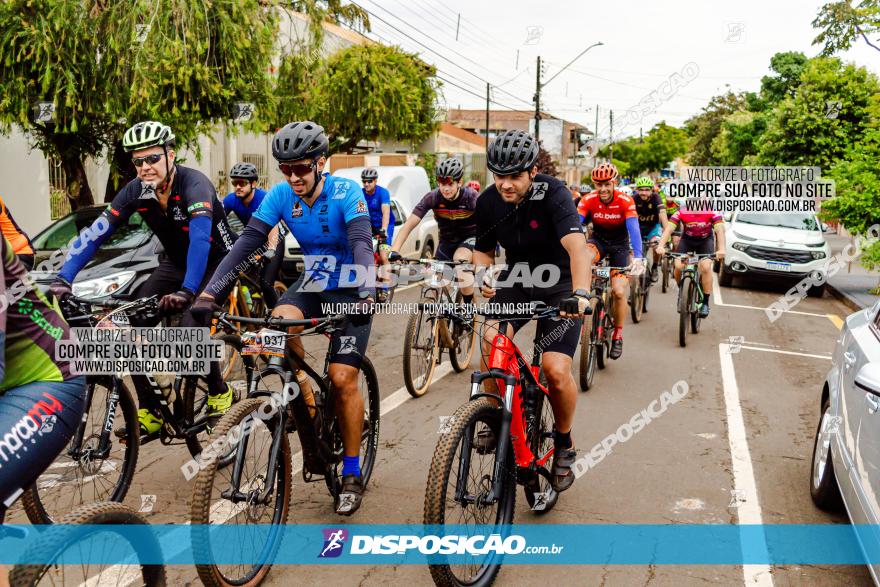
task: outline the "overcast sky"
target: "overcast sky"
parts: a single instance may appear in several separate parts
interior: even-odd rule
[[[654,2],[626,0],[607,2],[548,0],[540,3],[533,0],[354,0],[372,13],[373,36],[416,52],[439,69],[439,75],[447,80],[443,91],[448,107],[485,108],[485,81],[501,87],[493,92],[494,108],[533,109],[536,58],[539,54],[546,63],[544,79],[548,80],[581,51],[598,40],[604,44],[590,50],[545,88],[542,99],[543,111],[593,127],[598,103],[600,135],[608,135],[608,110],[615,110],[615,134],[637,135],[641,126],[646,131],[661,120],[678,126],[706,105],[710,97],[727,90],[758,90],[761,76],[767,74],[770,57],[777,52],[796,50],[814,57],[819,47],[810,45],[817,32],[810,26],[823,0],[741,0],[735,3],[703,0]],[[629,110],[690,62],[697,65],[699,74],[650,115],[621,129]],[[880,73],[880,53],[860,42],[842,57]],[[455,40],[456,23],[460,13],[459,41]]]

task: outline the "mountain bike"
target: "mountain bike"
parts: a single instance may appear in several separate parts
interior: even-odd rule
[[[683,265],[679,282],[679,295],[677,303],[677,308],[679,315],[679,345],[685,348],[688,328],[689,324],[691,333],[695,334],[699,332],[701,321],[699,311],[704,301],[705,297],[700,280],[698,266],[701,259],[708,258],[715,259],[715,254],[673,253],[668,253],[669,256],[682,258]]]
[[[167,584],[164,565],[153,562],[161,559],[162,552],[156,537],[143,517],[124,504],[107,502],[83,505],[59,519],[57,524],[43,531],[36,540],[26,547],[19,563],[10,571],[9,584],[18,587],[35,587],[39,585],[97,585],[118,584],[126,585],[136,583],[150,587],[163,587]],[[0,536],[14,534],[15,530],[7,531],[7,527],[0,527]],[[125,562],[114,563],[102,559],[103,553],[112,560],[120,560]]]
[[[215,454],[232,454],[231,465],[223,467],[222,459],[203,455],[193,491],[191,516],[194,553],[202,560],[215,558],[208,525],[227,524],[253,524],[255,528],[241,528],[243,547],[254,551],[253,563],[197,565],[198,575],[206,586],[257,585],[266,577],[280,544],[282,525],[287,521],[292,483],[292,456],[288,433],[296,431],[301,445],[302,476],[305,482],[324,481],[335,502],[340,493],[343,448],[340,424],[335,409],[335,391],[329,378],[330,352],[325,355],[323,373],[318,373],[303,359],[291,352],[285,341],[293,336],[326,335],[329,339],[346,319],[345,315],[299,320],[272,318],[258,319],[215,313],[219,324],[228,331],[237,331],[239,323],[260,327],[260,332],[242,332],[243,354],[266,354],[272,357],[268,366],[251,380],[247,397],[229,410],[220,421],[211,438],[210,446]],[[358,384],[364,400],[363,430],[360,450],[362,479],[365,489],[372,473],[378,447],[380,416],[380,396],[377,376],[370,359],[362,357]],[[311,379],[309,400],[297,381],[295,369],[303,369]],[[291,335],[285,330],[291,327],[306,327],[299,334]]]
[[[645,257],[645,271],[630,283],[630,295],[629,304],[633,323],[639,323],[644,312],[647,312],[647,304],[651,286],[652,286],[651,275],[654,265],[651,250],[657,246],[657,242],[642,240],[642,247]]]
[[[447,430],[439,439],[432,460],[427,482],[423,523],[433,525],[495,525],[499,534],[509,534],[513,518],[517,484],[523,486],[527,503],[536,514],[547,514],[556,504],[559,496],[551,487],[551,471],[554,448],[554,419],[547,385],[541,369],[543,347],[536,339],[531,362],[524,357],[511,338],[499,332],[494,338],[486,371],[471,374],[471,398],[454,413]],[[501,557],[490,555],[485,558],[461,565],[445,563],[429,565],[432,577],[436,585],[489,585],[500,571]],[[558,317],[558,308],[535,303],[533,314],[527,320]],[[480,390],[481,383],[493,379],[502,395]],[[483,435],[496,438],[494,448],[481,447],[479,439]],[[500,324],[525,317],[508,318],[481,312],[487,319],[500,320]]]
[[[606,367],[611,347],[612,337],[615,326],[613,315],[613,301],[611,287],[611,278],[618,275],[627,275],[631,272],[631,267],[608,267],[603,259],[599,265],[593,265],[592,272],[592,293],[594,300],[592,304],[592,312],[590,320],[585,320],[581,331],[579,371],[579,382],[581,391],[588,391],[592,386],[596,368],[602,369]]]
[[[136,468],[140,446],[159,439],[162,444],[185,443],[193,457],[201,452],[207,420],[204,410],[207,398],[207,382],[203,376],[175,376],[171,374],[144,375],[153,394],[152,399],[166,424],[155,434],[140,436],[136,402],[122,375],[115,374],[87,376],[84,416],[67,447],[22,496],[22,502],[28,518],[33,524],[49,524],[79,505],[99,501],[122,502],[129,488]],[[159,315],[158,304],[155,296],[129,302],[117,300],[102,302],[98,308],[90,301],[68,295],[62,302],[62,310],[71,326],[102,328],[114,327],[125,328],[130,326],[129,316],[147,317]],[[240,338],[232,335],[217,336],[226,346],[226,352],[236,352],[241,346]],[[241,376],[248,381],[252,367],[248,358]],[[121,435],[114,432],[114,423],[122,431]],[[107,314],[106,308],[115,308]]]
[[[456,261],[441,261],[433,260],[417,260],[408,262],[426,264],[430,275],[421,286],[420,303],[416,312],[409,318],[404,337],[403,360],[403,370],[405,386],[412,397],[420,397],[428,391],[435,367],[440,363],[443,350],[448,349],[451,364],[455,372],[462,372],[469,368],[475,344],[473,313],[464,311],[462,295],[454,278],[450,284],[444,274],[447,267],[456,267],[464,263]],[[451,311],[444,311],[444,304]]]

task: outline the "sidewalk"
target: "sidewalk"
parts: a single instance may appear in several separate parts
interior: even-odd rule
[[[870,294],[869,290],[880,285],[880,272],[866,270],[856,258],[848,267],[845,266],[826,282],[828,291],[853,310],[857,311],[870,306],[880,299],[880,296]],[[832,256],[840,253],[845,246],[851,242],[851,237],[832,234],[827,234],[826,239],[830,246]]]

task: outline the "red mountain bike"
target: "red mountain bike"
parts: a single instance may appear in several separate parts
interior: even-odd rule
[[[551,487],[551,463],[554,451],[554,418],[546,382],[541,369],[542,346],[536,341],[530,365],[511,338],[499,332],[494,338],[488,363],[489,371],[472,373],[470,401],[457,410],[437,444],[428,476],[423,523],[434,525],[454,524],[472,526],[489,524],[499,526],[497,534],[507,535],[513,517],[517,483],[523,486],[526,499],[532,510],[539,515],[548,512],[556,505],[558,495]],[[491,584],[500,569],[500,557],[490,556],[463,565],[435,564],[429,567],[436,585],[460,585],[479,586]],[[503,326],[513,320],[535,320],[559,316],[558,308],[535,302],[533,316],[514,318],[483,314]],[[494,379],[502,395],[481,390],[481,383]]]

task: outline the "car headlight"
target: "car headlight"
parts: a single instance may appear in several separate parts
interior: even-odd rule
[[[746,252],[749,246],[748,244],[739,242],[734,242],[732,245],[733,248],[739,251]]]
[[[72,289],[73,294],[84,299],[95,299],[107,296],[117,291],[129,283],[137,274],[133,271],[121,271],[107,276],[75,283],[73,284]]]
[[[823,259],[826,257],[826,253],[823,251],[812,251],[811,254],[813,259],[816,260]]]

